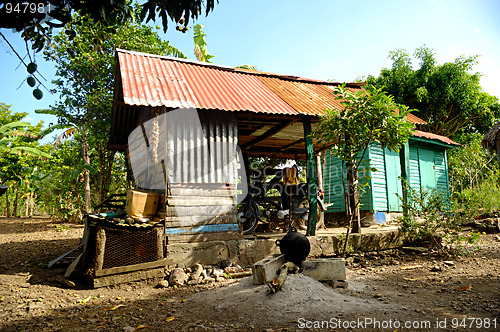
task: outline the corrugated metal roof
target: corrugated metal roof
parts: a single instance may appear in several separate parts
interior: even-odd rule
[[[454,145],[459,146],[460,144],[455,142],[451,139],[445,136],[443,136],[427,132],[419,131],[420,130],[416,130],[413,132],[413,136],[418,137],[430,139],[434,140],[438,140],[442,142],[450,145]]]
[[[274,93],[302,114],[318,116],[323,114],[324,110],[342,107],[340,101],[336,100],[333,94],[333,89],[335,86],[319,84],[292,81],[290,80],[286,80],[275,77],[257,76],[258,81],[259,80]]]
[[[427,122],[414,115],[410,113],[408,113],[407,116],[407,120],[412,123],[415,124],[427,124]]]
[[[204,109],[217,109],[229,111],[249,111],[259,113],[282,115],[300,115],[317,116],[323,114],[325,110],[342,106],[333,94],[333,90],[339,83],[314,80],[291,76],[257,72],[188,60],[123,50],[117,50],[124,102],[129,105],[177,107],[192,107]],[[415,124],[425,124],[426,122],[412,114],[408,114],[407,120]],[[349,83],[348,88],[355,91],[361,88],[364,83]]]
[[[197,101],[189,85],[181,72],[179,62],[173,61],[163,61],[158,57],[152,57],[132,52],[117,51],[120,70],[122,91],[125,104],[132,105],[157,107],[162,106],[178,108],[179,107],[196,107]]]
[[[249,111],[262,113],[296,115],[301,114],[268,89],[253,75],[241,72],[229,70],[225,67],[212,65],[200,65],[196,62],[179,61],[164,57],[131,51],[117,50],[121,76],[124,102],[129,105],[180,107],[192,107],[204,109],[216,109],[234,111]]]
[[[196,107],[207,109],[217,109],[233,111],[249,111],[261,113],[297,115],[301,114],[277,96],[258,80],[257,77],[251,74],[243,73],[194,64],[183,63],[181,69],[185,78],[193,90],[198,102]]]

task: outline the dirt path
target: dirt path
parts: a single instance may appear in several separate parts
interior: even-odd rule
[[[182,330],[217,331],[255,331],[302,330],[309,327],[327,330],[402,331],[452,331],[495,331],[500,330],[500,244],[497,235],[484,235],[480,250],[471,256],[459,258],[442,258],[431,252],[421,253],[393,251],[355,256],[353,265],[347,269],[349,289],[335,289],[299,274],[289,277],[282,292],[268,296],[266,286],[253,286],[250,277],[216,284],[164,289],[155,288],[155,282],[141,282],[100,289],[68,289],[62,287],[56,276],[64,272],[64,266],[45,270],[44,264],[78,245],[83,231],[82,225],[60,225],[43,218],[29,219],[12,219],[0,218],[0,331],[132,331],[138,328],[148,331],[178,331]]]

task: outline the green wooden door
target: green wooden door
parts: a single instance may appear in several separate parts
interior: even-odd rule
[[[429,149],[423,148],[419,148],[419,159],[421,186],[427,189],[431,190],[436,189],[436,174],[434,157],[434,151]]]
[[[400,211],[401,209],[399,196],[402,197],[402,189],[400,177],[401,175],[401,168],[399,156],[399,152],[391,151],[385,148],[385,155],[386,177],[387,194],[388,202],[388,211]]]

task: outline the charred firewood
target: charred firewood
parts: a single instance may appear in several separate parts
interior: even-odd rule
[[[277,291],[281,291],[284,284],[287,278],[288,273],[295,274],[297,274],[300,270],[300,268],[292,262],[285,262],[287,263],[283,264],[279,270],[278,277],[274,278],[271,282],[268,283],[269,289],[268,294],[276,293]]]

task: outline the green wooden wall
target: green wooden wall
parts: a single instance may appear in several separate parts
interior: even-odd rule
[[[399,153],[383,149],[378,145],[371,145],[365,159],[370,161],[370,166],[378,170],[364,172],[363,168],[359,171],[361,183],[367,183],[360,195],[362,210],[375,211],[402,211],[400,200],[396,194],[402,195],[401,179],[401,166]],[[409,182],[411,187],[418,190],[422,186],[429,189],[437,189],[448,195],[449,185],[446,148],[443,144],[435,144],[431,141],[420,139],[409,139]],[[333,203],[326,212],[345,212],[342,182],[342,171],[345,175],[345,167],[341,161],[327,152],[324,157],[323,164],[323,172],[326,204]],[[362,179],[363,175],[370,176],[370,179]]]

